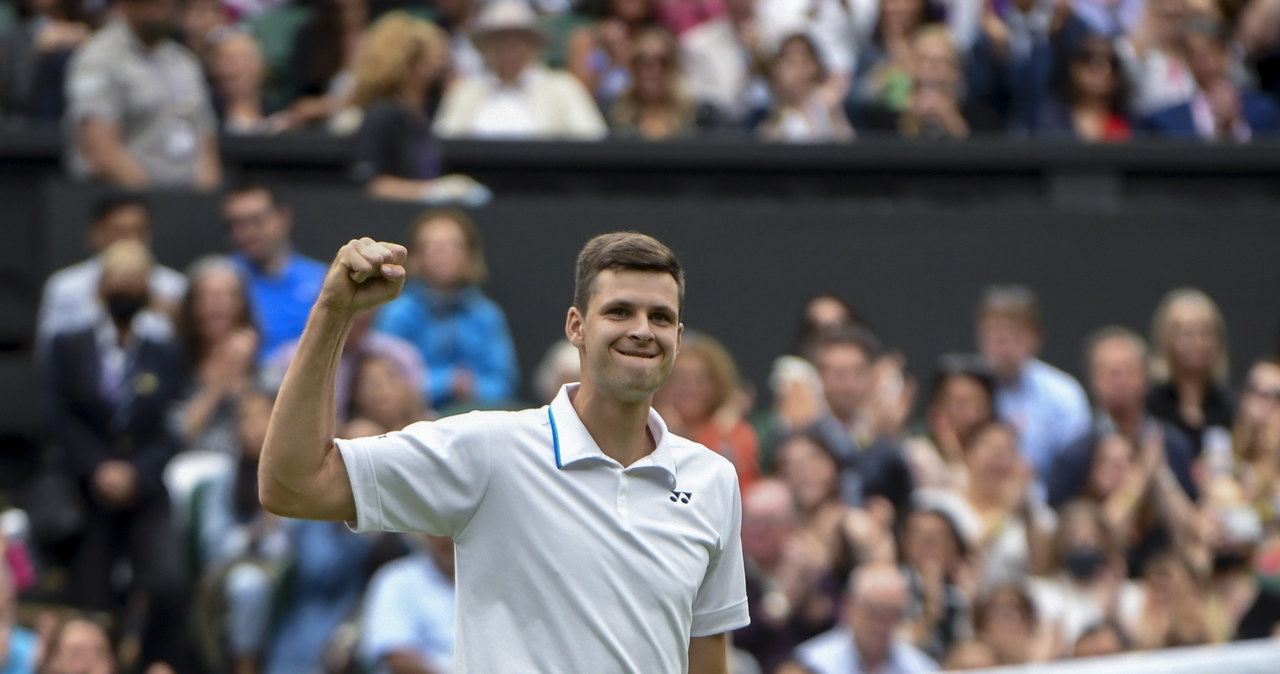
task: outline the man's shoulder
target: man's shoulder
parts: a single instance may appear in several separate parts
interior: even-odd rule
[[[843,663],[857,663],[853,657],[853,639],[845,627],[838,625],[837,626],[802,643],[796,649],[796,655],[803,664],[810,667],[817,667],[820,674],[830,671],[838,671]]]
[[[101,268],[99,263],[93,257],[60,269],[51,274],[45,283],[46,294],[58,294],[72,292],[82,294],[85,290],[86,285],[90,286],[95,285]]]
[[[673,433],[668,436],[667,441],[678,467],[688,470],[690,469],[706,475],[715,480],[730,480],[736,482],[737,472],[732,462],[726,457],[704,445]]]
[[[1083,397],[1083,389],[1080,383],[1070,374],[1048,363],[1038,359],[1033,359],[1029,365],[1029,369],[1036,386],[1054,395],[1074,395],[1079,394]]]
[[[893,657],[897,666],[900,671],[912,673],[917,672],[930,672],[937,671],[939,665],[931,657],[912,644],[904,640],[898,640],[893,647]]]
[[[296,274],[302,275],[308,278],[318,276],[322,278],[327,273],[328,265],[316,259],[300,254],[296,254],[291,262],[291,266]]]

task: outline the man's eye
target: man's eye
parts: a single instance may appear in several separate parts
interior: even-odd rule
[[[652,319],[654,321],[664,323],[669,322],[669,316],[663,313],[653,314]]]

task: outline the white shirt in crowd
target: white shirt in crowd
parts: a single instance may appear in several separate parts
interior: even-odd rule
[[[37,344],[46,344],[56,334],[87,328],[97,323],[104,311],[98,298],[98,287],[102,265],[100,258],[96,256],[55,272],[45,283],[38,314],[37,331]],[[149,280],[149,288],[153,297],[176,307],[181,302],[188,286],[185,275],[167,267],[155,265]],[[172,326],[168,319],[152,312],[144,312],[145,319],[137,324],[141,334],[163,340],[172,335]]]
[[[657,449],[626,468],[602,452],[578,417],[571,401],[578,387],[571,383],[546,407],[515,412],[479,412],[411,425],[402,431],[371,438],[337,441],[353,488],[357,514],[354,530],[420,532],[452,537],[456,543],[457,623],[455,673],[528,672],[654,673],[687,671],[689,638],[724,633],[749,624],[740,536],[741,506],[736,474],[730,462],[707,448],[669,433],[662,419],[651,410],[648,427]]]

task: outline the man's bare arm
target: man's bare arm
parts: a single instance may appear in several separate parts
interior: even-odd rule
[[[328,271],[320,296],[310,315],[295,356],[285,376],[275,404],[259,466],[259,497],[265,509],[277,515],[306,519],[352,521],[356,519],[355,501],[346,469],[333,439],[335,432],[335,398],[336,372],[346,337],[355,315],[397,297],[404,283],[406,250],[397,244],[381,243],[365,238],[345,244]]]
[[[689,646],[689,674],[728,674],[728,640],[726,632],[715,635],[691,638]]]
[[[149,179],[141,166],[127,151],[123,143],[119,125],[114,122],[95,119],[86,119],[80,122],[77,132],[79,145],[92,173],[101,179],[115,186],[138,189],[146,186]]]

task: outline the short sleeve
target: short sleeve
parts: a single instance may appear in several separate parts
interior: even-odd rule
[[[125,104],[122,98],[121,87],[115,86],[108,65],[95,59],[94,53],[84,53],[74,64],[67,80],[68,113],[73,121],[80,122],[90,119],[117,122],[124,117]]]
[[[491,462],[482,413],[471,413],[434,422],[417,422],[400,431],[374,437],[336,441],[347,470],[356,503],[357,519],[352,527],[356,532],[378,531],[423,532],[434,535],[456,537],[465,527],[479,507],[488,484]]]
[[[714,635],[744,627],[750,623],[746,594],[744,561],[741,540],[741,499],[736,476],[726,463],[728,488],[725,498],[732,502],[721,529],[721,545],[710,560],[706,573],[694,599],[690,637],[698,637]]]

